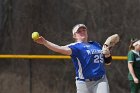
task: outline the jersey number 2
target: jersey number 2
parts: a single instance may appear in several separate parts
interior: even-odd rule
[[[101,55],[94,55],[94,63],[103,63],[103,55],[99,54]]]

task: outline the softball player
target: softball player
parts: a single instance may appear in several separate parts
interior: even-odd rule
[[[130,85],[131,93],[140,93],[140,92],[138,92],[140,89],[140,40],[132,40],[130,46],[129,45],[130,51],[128,53],[128,67],[129,71],[128,78],[130,82]]]
[[[48,48],[56,52],[58,52],[66,55],[70,55],[72,59],[75,68],[76,76],[76,81],[77,93],[109,93],[109,88],[108,81],[106,77],[106,72],[104,66],[105,62],[108,63],[112,62],[111,61],[111,56],[109,53],[107,57],[104,56],[102,52],[102,47],[99,43],[95,42],[88,42],[88,40],[87,27],[83,24],[79,24],[75,26],[74,27],[72,31],[73,35],[73,37],[76,42],[65,46],[60,46],[50,42],[47,40],[45,40],[41,35],[38,40],[36,40],[37,43],[42,44]]]

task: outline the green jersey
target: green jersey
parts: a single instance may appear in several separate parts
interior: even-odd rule
[[[133,62],[133,68],[136,76],[140,81],[140,52],[136,52],[135,50],[130,50],[128,53],[128,63],[131,62]],[[129,80],[133,80],[132,76],[129,71],[128,78]]]

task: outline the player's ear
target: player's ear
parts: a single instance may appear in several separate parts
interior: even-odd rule
[[[76,37],[75,33],[73,36],[74,40]]]

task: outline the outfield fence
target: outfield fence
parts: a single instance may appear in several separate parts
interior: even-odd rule
[[[1,54],[0,57],[0,59],[70,59],[70,56],[60,55],[15,55],[11,54],[5,55],[7,54]],[[127,56],[112,56],[112,59],[115,60],[127,60]]]
[[[15,71],[15,74],[18,74],[21,75],[22,79],[21,77],[21,80],[24,79],[23,81],[26,80],[28,82],[26,86],[20,85],[19,86],[19,87],[22,86],[21,88],[28,87],[28,89],[24,91],[27,91],[29,93],[33,93],[34,89],[35,91],[33,84],[35,84],[34,82],[36,82],[36,84],[40,84],[41,83],[37,83],[41,81],[37,79],[35,80],[37,81],[34,81],[34,77],[41,75],[41,73],[47,73],[44,71],[45,72],[40,72],[44,70],[34,70],[33,65],[33,62],[31,61],[29,61],[27,65],[23,65],[16,64],[15,66],[14,62],[12,66],[11,64],[9,68],[6,69],[7,72],[7,69],[11,72],[8,72],[8,74],[10,73],[14,73],[10,71]],[[68,60],[72,58],[70,56],[60,55],[28,55],[10,54],[6,55],[8,54],[0,54],[0,59],[68,59]],[[115,60],[127,60],[127,56],[112,56],[112,59]],[[15,91],[16,91],[16,87],[14,85],[18,84],[16,83],[18,82],[9,82],[8,85],[7,85],[8,87],[10,83],[11,85],[14,84],[13,87],[13,90],[15,87]],[[9,81],[9,79],[13,79],[13,78],[13,77],[9,75],[8,80]],[[43,89],[41,88],[45,89],[46,86],[42,87],[37,89]],[[19,75],[15,75],[15,77],[14,78],[17,79],[17,78],[20,79],[17,76]],[[29,68],[25,70],[26,69],[19,69],[22,66],[22,68]],[[43,79],[42,80],[42,81],[46,81],[47,78],[45,78]],[[28,75],[26,76],[27,78],[24,77],[25,73],[26,74]],[[42,75],[42,78],[43,76],[47,77],[48,76]],[[17,68],[18,66],[18,71],[17,72]],[[38,71],[37,73],[34,71]],[[65,73],[64,74],[67,72],[65,71],[64,71]],[[5,80],[6,82],[7,77]],[[35,67],[36,65],[36,64],[34,65]],[[48,73],[50,73],[49,70]],[[37,66],[40,67],[42,66]],[[45,69],[44,67],[43,69]],[[7,73],[6,71],[5,73]],[[16,81],[18,80],[14,80]],[[16,93],[18,92],[14,92]],[[22,71],[22,74],[21,73]],[[61,73],[62,75],[62,72]],[[11,89],[11,86],[10,87]]]

